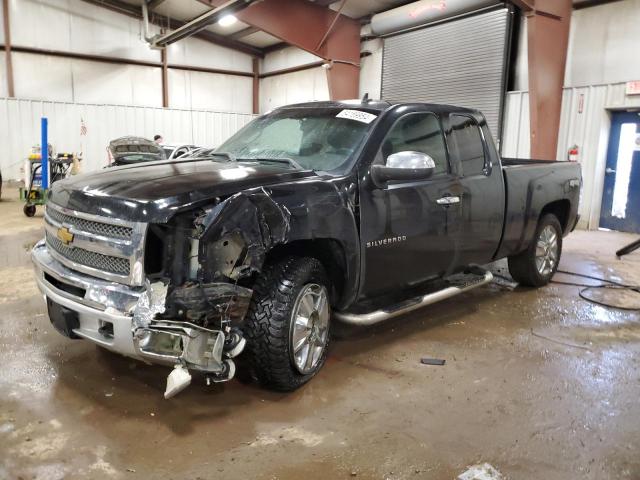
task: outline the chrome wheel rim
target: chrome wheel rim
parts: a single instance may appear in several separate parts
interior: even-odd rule
[[[539,273],[543,276],[548,276],[553,272],[558,260],[558,236],[556,231],[551,225],[547,225],[540,233],[536,246],[536,267]]]
[[[328,341],[329,313],[328,295],[325,287],[317,284],[307,284],[302,288],[295,302],[292,317],[290,342],[293,363],[300,374],[309,374],[317,367],[321,360]]]

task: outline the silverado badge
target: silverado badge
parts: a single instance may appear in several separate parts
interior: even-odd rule
[[[57,238],[65,245],[69,245],[72,241],[74,237],[74,235],[70,232],[68,228],[64,227],[62,227],[57,230]]]

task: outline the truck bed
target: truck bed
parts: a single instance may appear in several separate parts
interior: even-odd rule
[[[556,214],[563,225],[567,234],[575,223],[579,198],[579,189],[581,174],[580,165],[573,162],[503,158],[502,162],[505,187],[505,218],[503,236],[497,258],[513,255],[522,251],[528,247],[528,243],[533,237],[537,222],[543,209],[548,208],[549,200],[553,199],[553,208],[557,208]]]
[[[534,159],[527,159],[508,157],[502,157],[502,163],[503,167],[524,165],[543,164],[547,164],[564,163],[566,162],[554,160]]]

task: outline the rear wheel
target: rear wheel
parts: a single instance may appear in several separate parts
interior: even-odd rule
[[[546,214],[540,220],[537,226],[533,241],[527,250],[517,255],[508,258],[509,271],[514,279],[519,283],[527,286],[538,287],[546,285],[557,271],[562,249],[562,228],[556,216],[552,214]]]
[[[253,296],[245,324],[244,333],[247,340],[247,354],[253,374],[264,387],[279,391],[292,391],[309,381],[322,367],[325,361],[329,342],[330,314],[328,278],[324,268],[318,260],[313,258],[288,257],[281,261],[267,266],[263,274],[256,282]]]

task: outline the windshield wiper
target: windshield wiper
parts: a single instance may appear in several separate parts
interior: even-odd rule
[[[287,157],[277,158],[263,158],[257,157],[259,158],[241,158],[236,160],[243,161],[249,161],[264,162],[279,163],[288,164],[288,165],[300,170],[306,170],[299,163],[292,159]]]
[[[191,158],[201,158],[218,157],[222,157],[226,159],[231,162],[235,162],[236,158],[233,154],[226,152],[216,152],[212,149],[201,148],[194,151],[188,153],[187,156]],[[186,157],[179,157],[181,158],[187,158]]]
[[[235,155],[232,154],[227,152],[218,152],[212,151],[208,153],[205,155],[210,156],[218,156],[226,158],[227,160],[231,162],[235,162],[237,161]]]

